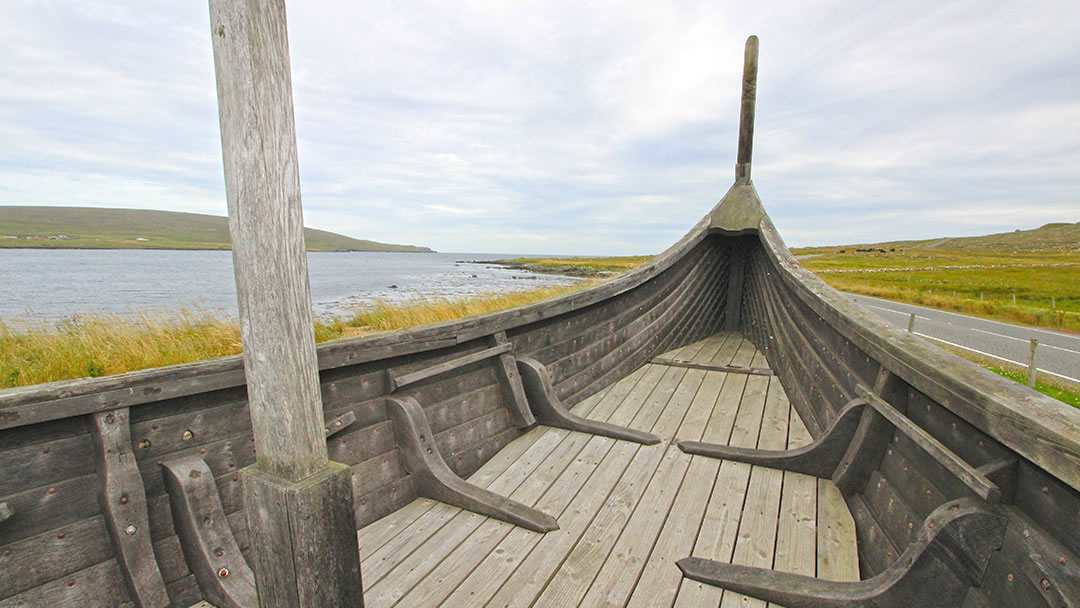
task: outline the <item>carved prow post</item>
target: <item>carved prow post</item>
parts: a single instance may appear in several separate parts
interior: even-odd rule
[[[742,94],[740,120],[738,154],[736,168],[736,184],[748,183],[751,181],[751,170],[756,99],[759,42],[757,36],[751,35],[747,40],[745,45]]]

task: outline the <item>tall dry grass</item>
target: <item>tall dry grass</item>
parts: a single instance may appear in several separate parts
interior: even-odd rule
[[[240,329],[235,321],[200,309],[182,309],[171,315],[117,315],[99,314],[74,316],[57,322],[34,321],[11,324],[0,320],[0,389],[76,378],[104,376],[237,354],[241,352]],[[359,309],[350,317],[324,319],[316,322],[314,329],[317,342],[409,327],[485,313],[528,304],[580,289],[587,283],[583,282],[575,285],[460,298],[418,299],[401,305],[378,301],[371,306]]]

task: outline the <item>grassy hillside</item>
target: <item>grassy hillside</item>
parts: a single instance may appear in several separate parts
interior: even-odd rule
[[[818,254],[802,261],[803,266],[815,272],[831,285],[845,291],[1031,325],[1080,331],[1080,223],[1053,223],[1034,229],[982,236],[794,249],[795,255]]]
[[[0,247],[154,249],[230,249],[228,219],[222,216],[150,210],[29,206],[0,206]],[[309,251],[372,251],[431,252],[428,248],[405,245],[387,244],[353,238],[326,231],[305,228],[306,245]]]

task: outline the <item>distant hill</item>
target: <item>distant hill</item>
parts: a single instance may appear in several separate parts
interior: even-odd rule
[[[798,254],[825,253],[840,248],[851,249],[856,248],[905,249],[939,249],[943,250],[986,249],[1037,251],[1071,251],[1080,250],[1080,222],[1075,223],[1049,223],[1035,229],[1024,230],[971,237],[939,238],[923,240],[894,241],[878,243],[796,248],[792,250]]]
[[[74,207],[22,206],[0,206],[0,247],[7,248],[206,249],[231,249],[227,217],[201,214],[148,210]],[[327,231],[305,228],[305,240],[308,251],[432,252],[430,248],[407,245],[388,244],[353,238]]]

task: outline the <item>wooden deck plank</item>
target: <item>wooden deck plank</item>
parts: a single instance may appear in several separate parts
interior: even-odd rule
[[[784,476],[781,470],[755,466],[751,470],[750,480],[732,561],[739,564],[768,568],[772,568],[774,555],[782,486]],[[787,442],[790,404],[779,382],[774,377],[769,386],[757,448],[774,450],[786,448]],[[724,591],[721,608],[747,607],[764,608],[765,602],[738,594]]]
[[[391,570],[397,566],[462,511],[458,508],[425,499],[419,499],[399,511],[424,510],[419,516],[412,518],[411,522],[398,528],[394,536],[365,554],[366,534],[371,534],[373,546],[378,539],[379,531],[398,523],[393,514],[360,530],[364,559],[362,567],[366,590],[371,590]],[[511,493],[535,466],[547,457],[567,435],[567,431],[545,427],[536,427],[506,447],[469,478],[470,482],[503,493]],[[660,377],[664,370],[655,365],[650,371],[646,366],[634,372],[611,388],[583,401],[575,410],[579,415],[588,415],[598,411],[608,411],[622,402],[628,393],[640,385],[639,391],[651,390],[654,379]],[[510,465],[525,469],[502,477]],[[529,443],[539,441],[544,438],[541,446],[533,452]],[[527,456],[521,465],[515,464],[523,457],[519,453]],[[413,513],[406,512],[406,516],[411,517]]]
[[[672,444],[667,449],[660,466],[607,559],[581,602],[582,606],[623,606],[637,584],[639,575],[646,566],[654,545],[668,519],[691,459]],[[700,439],[708,426],[711,416],[688,413],[676,435],[681,438]],[[724,345],[713,359],[714,362],[729,363],[741,355],[748,363],[750,358],[745,347],[746,342],[740,338]],[[738,386],[738,396],[746,379],[718,372],[705,372],[723,380],[723,387]],[[724,402],[724,393],[722,388],[716,401],[699,401],[695,403],[711,413]]]
[[[509,582],[501,587],[488,604],[502,607],[529,606],[545,588],[573,549],[577,546],[587,529],[610,530],[611,512],[619,509],[604,509],[605,504],[625,505],[634,504],[655,470],[664,450],[662,445],[637,448],[618,454],[613,449],[607,460],[618,459],[621,464],[621,477],[614,489],[606,486],[584,490],[560,519],[563,529],[546,535],[522,561],[518,574]],[[689,370],[664,404],[655,401],[653,408],[643,407],[644,417],[656,421],[648,430],[663,437],[672,436],[680,425],[704,379],[705,373],[698,370]],[[693,357],[697,360],[711,360],[721,348],[727,336],[718,336],[704,341],[701,348]],[[456,599],[481,602],[487,597],[463,587],[449,600],[452,605]],[[567,605],[564,600],[557,600],[554,605]],[[624,512],[620,520],[624,522],[628,513]],[[594,538],[592,545],[595,549],[599,545]],[[603,490],[610,489],[610,495]]]
[[[695,456],[686,458],[687,468],[685,479],[662,529],[656,538],[651,552],[629,599],[629,606],[650,606],[660,602],[669,603],[676,593],[682,577],[674,562],[690,554],[701,525],[712,490],[719,465],[718,460]],[[751,378],[733,373],[726,380],[709,422],[700,437],[706,440],[724,441],[737,429],[741,429],[756,439],[768,379],[764,377]],[[735,364],[748,365],[752,359],[754,348],[749,342],[743,341],[733,358]],[[717,421],[733,420],[732,426],[721,426]],[[680,438],[698,439],[680,432]],[[736,410],[739,414],[732,419],[730,410]]]
[[[563,431],[562,438],[549,438],[554,429],[539,429],[511,443],[475,475],[507,495],[558,517],[561,529],[543,535],[422,499],[375,523],[393,530],[361,530],[368,542],[385,542],[375,551],[388,562],[364,560],[365,600],[369,607],[453,605],[472,606],[672,606],[765,606],[760,602],[682,578],[673,562],[689,554],[840,580],[858,580],[853,521],[840,494],[830,482],[796,474],[684,454],[671,442],[648,446]],[[692,439],[769,449],[795,447],[810,441],[809,433],[788,401],[778,378],[646,365],[574,408],[576,413],[655,433],[666,439]],[[667,354],[704,363],[766,367],[764,355],[737,333],[721,333]]]
[[[567,606],[579,604],[608,558],[622,531],[635,513],[647,487],[655,487],[657,470],[670,470],[659,465],[666,459],[668,463],[678,455],[667,446],[656,446],[639,451],[622,479],[584,534],[570,552],[536,601],[535,605]],[[727,375],[698,370],[687,374],[651,432],[667,437],[682,425],[687,431],[704,428]],[[741,337],[729,333],[724,339],[702,349],[694,360],[705,362],[720,358],[729,361],[741,342]],[[697,388],[685,408],[680,407],[690,392],[687,387],[697,384]]]
[[[456,577],[440,572],[440,576],[427,579],[402,601],[401,606],[427,606],[443,601],[450,587],[465,578],[447,601],[451,604],[464,601],[471,605],[480,604],[497,591],[502,583],[541,540],[541,536],[517,529],[503,532],[495,549],[483,544],[470,546],[467,556],[459,556],[452,564]],[[685,373],[672,373],[669,368],[646,398],[639,402],[630,395],[608,421],[649,431],[654,426],[647,421],[658,416],[648,411],[663,409],[682,383]],[[588,480],[588,484],[600,484],[581,495],[592,497],[596,494],[605,497],[625,469],[639,445],[621,443],[615,451],[614,463],[605,458],[597,465],[606,472]],[[575,540],[581,531],[573,524],[580,522],[580,517],[560,517],[560,531],[546,534],[551,537],[572,535]],[[569,505],[563,502],[574,497],[576,492],[554,491],[544,496],[565,512]],[[708,340],[679,350],[683,356],[694,356],[707,344]],[[587,510],[590,518],[599,507],[598,503]],[[477,557],[483,560],[470,575],[468,571],[477,562]],[[600,442],[601,437],[593,437],[592,442]],[[611,444],[615,442],[607,440],[601,443]]]
[[[428,540],[417,552],[420,557],[416,558],[408,575],[400,579],[396,577],[391,585],[384,586],[376,593],[372,587],[370,606],[415,605],[431,605],[439,602],[469,574],[478,562],[484,559],[510,531],[510,526],[497,520],[478,522],[470,516],[468,527],[459,531],[453,530]],[[609,421],[618,424],[627,424],[654,393],[665,390],[668,385],[677,382],[677,376],[661,366],[646,366],[638,379],[627,390],[625,379],[604,397],[589,414],[591,418]],[[545,476],[543,487],[533,479],[526,480],[527,491],[511,493],[513,499],[530,505],[548,493],[547,486],[556,478]],[[590,436],[576,433],[567,439],[583,454]],[[700,343],[679,350],[692,353],[701,348]],[[449,522],[446,527],[459,526],[454,522]],[[571,467],[581,459],[571,460]],[[431,556],[441,555],[442,559],[436,560]]]
[[[859,563],[856,549],[856,536],[854,520],[840,491],[830,480],[820,479],[818,483],[817,570],[817,577],[837,581],[858,581],[860,577]]]

